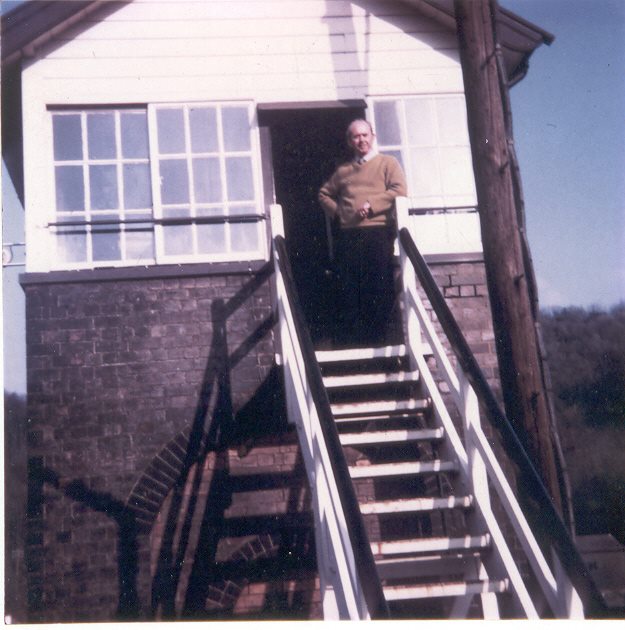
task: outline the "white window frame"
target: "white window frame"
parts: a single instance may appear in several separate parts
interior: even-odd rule
[[[46,257],[48,270],[74,270],[172,264],[226,262],[240,261],[245,262],[268,260],[268,252],[262,184],[260,169],[260,144],[255,102],[249,100],[241,101],[216,101],[165,103],[138,105],[113,104],[109,105],[86,105],[82,107],[49,107],[46,111],[46,122],[49,135],[50,175],[48,180],[51,186],[48,197],[49,209],[44,230],[51,246]],[[162,206],[161,202],[155,137],[157,133],[153,118],[157,107],[188,108],[202,105],[222,107],[228,105],[246,105],[249,117],[251,149],[244,154],[250,155],[254,190],[254,200],[248,204],[255,207],[257,238],[258,247],[254,250],[213,253],[192,253],[182,256],[165,256],[163,245]],[[70,163],[77,165],[78,161],[55,160],[54,152],[53,115],[79,114],[81,118],[81,136],[83,147],[83,157],[81,163],[85,188],[85,210],[74,213],[88,221],[92,214],[90,203],[89,179],[83,172],[89,165],[104,162],[116,165],[119,204],[120,208],[115,210],[123,218],[128,214],[143,212],[142,210],[128,211],[123,210],[123,178],[120,174],[124,164],[135,161],[149,161],[152,187],[152,207],[148,209],[152,216],[146,223],[153,222],[154,242],[154,258],[124,259],[125,252],[124,237],[121,237],[120,252],[121,260],[92,261],[91,225],[84,225],[87,241],[87,260],[72,262],[61,262],[58,254],[55,227],[63,218],[71,219],[71,211],[56,211],[56,189],[55,166]],[[116,159],[102,160],[88,159],[86,128],[87,113],[115,113]],[[141,111],[146,113],[148,129],[149,160],[121,158],[120,129],[120,114],[127,111]],[[230,231],[230,222],[225,222],[226,232]],[[224,145],[220,138],[220,149]],[[220,124],[219,129],[220,137],[222,133]],[[96,211],[104,214],[108,211]],[[123,233],[123,224],[119,227]]]
[[[408,193],[416,203],[415,207],[419,207],[431,209],[464,208],[475,208],[477,204],[474,175],[471,165],[466,179],[470,182],[471,189],[463,195],[449,195],[440,181],[440,175],[445,167],[445,159],[442,155],[442,149],[450,147],[464,149],[470,165],[471,155],[471,150],[466,119],[466,112],[462,122],[466,131],[456,144],[442,144],[439,131],[437,102],[450,99],[462,101],[464,113],[464,93],[441,93],[439,94],[417,94],[371,95],[367,98],[368,105],[367,112],[368,119],[375,129],[377,125],[375,118],[375,103],[384,102],[398,102],[401,144],[388,145],[379,143],[380,152],[397,151],[401,153],[408,186]],[[411,184],[412,174],[420,166],[412,163],[412,147],[417,149],[418,145],[411,145],[409,141],[408,124],[406,113],[406,100],[423,100],[429,102],[433,119],[438,123],[434,127],[434,142],[426,147],[433,150],[436,154],[440,194],[424,195]]]
[[[200,262],[223,262],[245,260],[268,260],[265,224],[262,219],[264,215],[260,167],[259,135],[255,103],[248,101],[203,101],[196,102],[148,104],[148,128],[150,139],[150,158],[152,173],[152,192],[154,209],[156,246],[156,259],[162,264],[180,264]],[[254,191],[254,199],[250,202],[242,202],[241,205],[254,205],[259,219],[256,223],[258,249],[247,252],[229,251],[214,253],[193,253],[182,255],[165,254],[164,225],[158,222],[164,219],[160,182],[159,160],[161,156],[158,150],[158,131],[156,118],[158,109],[182,109],[184,113],[185,147],[191,147],[188,111],[195,107],[216,107],[219,150],[215,154],[211,153],[211,157],[219,157],[222,192],[226,190],[226,176],[224,168],[225,155],[221,113],[224,107],[233,106],[247,106],[250,129],[250,151],[227,152],[228,156],[249,156],[251,160]],[[185,152],[185,154],[162,154],[179,158],[184,157],[187,163],[187,173],[190,199],[189,204],[194,216],[197,207],[212,204],[196,203],[194,195],[192,162],[193,156],[202,155]],[[225,221],[226,242],[230,242],[231,222]],[[193,229],[193,248],[197,250],[197,231]],[[224,198],[222,205],[238,205]]]

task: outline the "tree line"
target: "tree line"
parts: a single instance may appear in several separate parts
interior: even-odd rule
[[[625,412],[625,302],[608,309],[568,307],[541,312],[541,323],[552,382],[553,398],[559,430],[572,487],[576,530],[579,535],[609,533],[625,544]]]

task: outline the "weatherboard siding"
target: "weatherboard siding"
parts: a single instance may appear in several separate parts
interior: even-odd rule
[[[369,94],[462,92],[462,80],[454,34],[434,22],[420,16],[407,4],[376,1],[356,4],[339,0],[228,1],[134,1],[98,21],[97,13],[79,27],[65,32],[36,64],[41,96],[47,102],[112,103],[168,100],[245,98],[258,101],[329,100],[362,97]]]

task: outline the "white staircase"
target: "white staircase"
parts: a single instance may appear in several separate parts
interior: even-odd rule
[[[491,553],[490,536],[476,525],[471,517],[473,498],[459,479],[459,463],[446,444],[445,428],[436,425],[432,411],[432,401],[419,378],[419,371],[411,369],[405,346],[316,352],[342,444],[367,530],[378,573],[392,617],[451,616],[454,601],[459,598],[507,592],[508,582],[504,575],[478,580],[484,556]],[[474,605],[472,615],[482,615],[481,606]]]
[[[279,206],[271,206],[280,341],[288,418],[296,427],[311,490],[320,588],[325,619],[415,618],[584,618],[583,605],[571,581],[573,576],[595,608],[598,596],[584,576],[587,572],[563,524],[499,407],[454,320],[446,329],[457,360],[448,354],[417,291],[416,268],[432,290],[435,312],[449,322],[452,318],[432,279],[427,276],[406,228],[399,231],[405,345],[328,351],[314,351],[288,261]],[[497,455],[480,424],[484,408],[505,434],[507,454],[521,467],[540,501],[549,534],[547,548],[552,554],[548,562],[529,525]],[[407,206],[397,199],[399,227],[406,224]]]

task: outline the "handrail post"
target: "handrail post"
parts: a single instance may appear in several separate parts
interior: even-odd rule
[[[417,354],[421,352],[421,329],[417,315],[409,297],[408,287],[416,287],[416,276],[414,268],[409,262],[406,253],[398,238],[399,243],[400,263],[402,286],[403,312],[404,336],[409,354],[412,369],[416,369],[417,365],[416,358]],[[409,229],[409,201],[407,197],[399,197],[395,199],[398,233],[404,227]]]
[[[480,411],[477,396],[473,388],[470,384],[459,362],[456,367],[456,373],[458,378],[461,406],[460,410],[463,424],[465,447],[467,455],[469,478],[472,493],[480,506],[481,510],[490,510],[490,494],[488,482],[488,475],[485,463],[475,443],[473,436],[474,428],[480,428]],[[496,595],[492,593],[486,593],[481,595],[482,606],[485,619],[499,619],[499,607]],[[484,572],[484,568],[480,561],[480,572]]]
[[[558,586],[557,590],[557,594],[561,609],[559,612],[560,617],[568,619],[585,619],[584,608],[581,598],[575,589],[568,575],[564,569],[558,555],[552,546],[551,553],[556,582]]]

